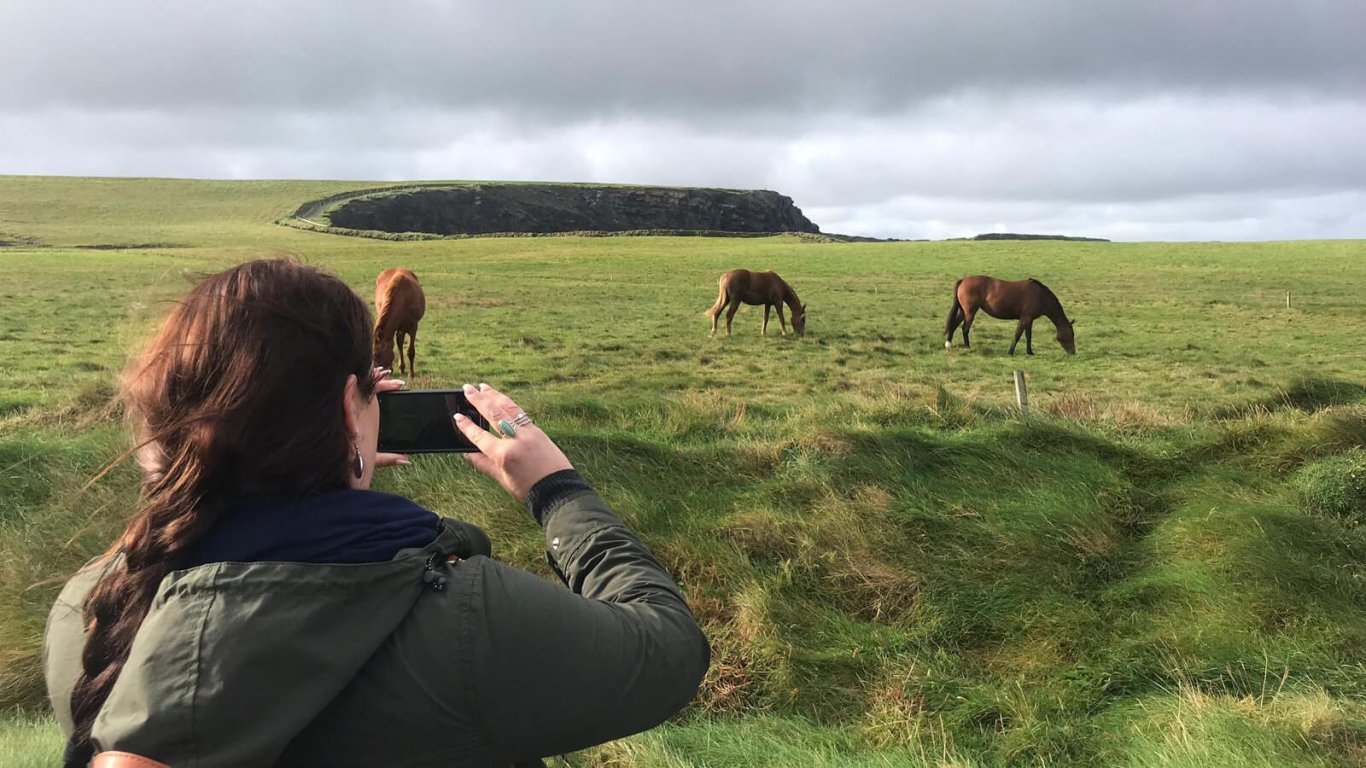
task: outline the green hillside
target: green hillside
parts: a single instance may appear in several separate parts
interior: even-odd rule
[[[62,579],[110,542],[136,499],[136,472],[126,464],[86,486],[127,444],[112,397],[118,371],[194,275],[253,257],[288,254],[336,271],[368,299],[380,269],[407,265],[420,275],[428,296],[413,387],[488,381],[515,394],[680,580],[714,644],[714,667],[696,704],[670,725],[567,759],[574,766],[1353,766],[1366,764],[1366,480],[1365,241],[1199,244],[1056,242],[815,243],[792,238],[509,238],[392,242],[313,233],[272,224],[302,203],[374,182],[230,182],[0,177],[0,712],[0,764],[51,764],[62,742],[47,714],[39,667],[42,621]],[[1042,280],[1077,321],[1077,356],[1067,357],[1040,319],[1033,357],[1006,357],[1014,323],[978,318],[972,350],[943,350],[942,331],[955,279],[973,273]],[[490,530],[498,557],[546,574],[538,532],[511,500],[456,459],[426,457],[383,478],[382,487]],[[707,336],[718,273],[739,266],[780,271],[810,308],[806,338],[759,337],[760,311],[742,310],[731,339]],[[1027,372],[1033,415],[1023,420],[1014,410],[1013,368]]]

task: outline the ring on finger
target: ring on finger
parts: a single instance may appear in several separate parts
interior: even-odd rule
[[[512,421],[512,423],[518,426],[529,426],[533,424],[532,420],[524,411],[520,411]]]
[[[516,434],[516,427],[514,423],[502,418],[496,422],[499,431],[506,437],[511,438],[515,438]]]

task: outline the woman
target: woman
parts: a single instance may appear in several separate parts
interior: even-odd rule
[[[253,261],[205,279],[174,311],[125,379],[124,393],[145,475],[140,502],[121,539],[68,583],[50,614],[45,646],[46,679],[56,716],[69,738],[64,764],[84,767],[96,753],[127,753],[176,766],[357,765],[508,765],[584,747],[650,728],[690,701],[708,665],[709,647],[676,587],[644,546],[621,524],[550,439],[505,394],[466,385],[468,398],[492,423],[517,422],[495,436],[465,418],[456,423],[480,450],[469,462],[526,504],[545,532],[549,562],[570,590],[489,558],[489,539],[472,525],[442,519],[404,498],[368,491],[374,466],[407,463],[403,456],[377,454],[378,391],[403,386],[371,369],[370,316],[363,302],[341,280],[296,263]]]

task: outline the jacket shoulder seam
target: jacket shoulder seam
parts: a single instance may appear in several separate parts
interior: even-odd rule
[[[191,766],[198,765],[200,754],[197,707],[201,685],[202,670],[202,651],[205,637],[207,633],[209,616],[218,596],[217,584],[222,564],[215,564],[212,573],[211,581],[214,588],[209,591],[209,599],[203,603],[203,608],[198,620],[198,625],[195,630],[192,653],[192,673],[190,681],[191,688],[190,693],[189,753]]]

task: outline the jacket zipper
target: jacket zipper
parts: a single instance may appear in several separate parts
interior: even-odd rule
[[[422,575],[422,582],[435,591],[444,591],[447,585],[447,581],[446,577],[436,571],[435,566],[439,559],[445,557],[440,551],[431,553],[426,560],[424,571]]]

